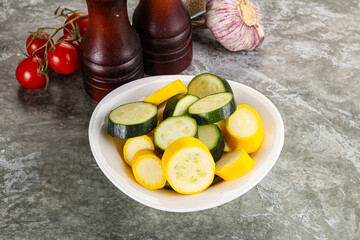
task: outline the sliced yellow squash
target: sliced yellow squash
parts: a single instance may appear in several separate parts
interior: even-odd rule
[[[152,140],[149,136],[145,135],[137,137],[127,139],[123,148],[123,154],[125,162],[131,166],[133,157],[137,151],[144,149],[147,149],[154,150],[154,145]]]
[[[207,146],[197,138],[191,137],[183,137],[176,140],[167,147],[162,158],[162,170],[168,182],[176,192],[184,194],[193,194],[198,193],[206,189],[213,181],[215,169],[215,164],[212,156]]]
[[[216,163],[216,167],[215,174],[225,180],[231,180],[236,179],[244,175],[250,171],[254,166],[255,162],[254,161],[247,153],[244,149],[238,149],[227,153],[222,156],[220,160]]]
[[[185,93],[187,92],[187,88],[186,87],[181,81],[182,80],[177,80],[172,82],[155,92],[154,93],[143,100],[145,102],[151,103],[155,105],[158,105],[164,102],[177,94],[181,93]]]
[[[256,110],[245,104],[241,104],[243,105],[238,105],[236,110],[226,121],[224,132],[225,141],[229,146],[232,149],[244,148],[247,153],[252,153],[258,150],[262,144],[264,138],[261,120]]]
[[[135,178],[138,183],[144,187],[150,190],[160,189],[164,187],[166,183],[166,179],[162,171],[160,158],[152,151],[148,149],[144,149],[139,151],[134,155],[132,163],[132,170]]]

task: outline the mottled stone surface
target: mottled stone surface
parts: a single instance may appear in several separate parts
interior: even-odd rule
[[[67,76],[54,74],[47,90],[27,90],[20,87],[14,76],[15,69],[22,56],[27,35],[39,26],[59,24],[60,20],[49,20],[58,5],[86,11],[85,1],[23,0],[0,0],[0,205],[0,239],[335,239],[360,239],[360,27],[360,2],[356,0],[333,1],[319,0],[296,0],[292,1],[276,0],[253,1],[262,11],[262,22],[267,36],[260,49],[250,52],[229,52],[222,48],[213,38],[208,30],[194,30],[194,58],[192,64],[184,73],[192,75],[208,71],[253,87],[268,97],[278,108],[283,118],[286,134],[284,148],[274,168],[257,186],[241,197],[217,208],[199,212],[182,214],[163,212],[144,206],[129,198],[114,186],[99,169],[90,151],[87,132],[90,116],[97,104],[84,93],[80,72]],[[128,0],[130,17],[138,1]]]

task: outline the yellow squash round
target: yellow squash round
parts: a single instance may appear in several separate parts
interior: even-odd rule
[[[258,150],[262,144],[264,137],[261,120],[256,110],[245,104],[241,104],[243,105],[238,105],[236,111],[226,120],[224,132],[225,141],[229,146],[232,149],[244,148],[247,153],[252,153]]]
[[[206,189],[213,181],[215,170],[215,164],[211,154],[206,145],[198,139],[193,137],[182,137],[169,145],[164,152],[162,159],[162,170],[168,182],[176,192],[184,194],[193,194],[198,193]]]

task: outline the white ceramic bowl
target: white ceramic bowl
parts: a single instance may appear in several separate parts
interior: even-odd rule
[[[108,115],[111,110],[122,104],[136,101],[151,94],[167,84],[180,78],[186,86],[194,76],[178,75],[171,75],[169,76],[157,76],[145,78],[126,84],[114,90],[105,97],[97,106],[92,115],[89,126],[89,139],[91,150],[98,165],[111,182],[124,193],[135,200],[145,205],[156,209],[173,212],[189,212],[207,209],[221,205],[230,201],[244,194],[252,188],[263,179],[273,166],[277,160],[283,146],[284,138],[284,128],[282,119],[276,107],[263,95],[257,91],[240,83],[229,81],[234,93],[237,104],[247,104],[257,110],[262,121],[264,134],[264,142],[260,149],[252,156],[255,161],[255,165],[251,172],[238,179],[230,181],[222,181],[195,195],[182,195],[168,189],[154,190],[149,190],[144,188],[135,181],[130,167],[121,159],[119,143],[107,133],[107,125]]]

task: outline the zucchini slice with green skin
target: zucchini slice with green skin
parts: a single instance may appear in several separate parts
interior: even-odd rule
[[[108,120],[108,133],[112,136],[116,138],[131,138],[144,135],[152,131],[156,127],[157,123],[157,108],[154,104],[143,102],[134,102],[132,103],[124,104],[112,110],[109,115]]]
[[[223,140],[222,134],[218,126],[214,124],[210,124],[208,125],[198,126],[198,132],[199,138],[209,149],[213,157],[215,162],[217,162],[221,157],[224,151],[225,145],[224,138]]]
[[[174,116],[186,115],[187,114],[187,110],[190,105],[199,99],[197,96],[189,94],[177,94],[168,100],[163,115],[163,119]]]
[[[228,92],[233,93],[232,89],[230,85],[226,79],[217,76],[209,73],[204,73],[196,76],[191,80],[188,86],[188,93],[200,97],[198,98],[202,98],[211,94],[217,93],[220,92]]]
[[[236,108],[236,104],[232,93],[224,92],[226,93],[217,93],[209,95],[195,102],[188,108],[188,112],[189,116],[195,119],[198,125],[205,125],[215,123],[223,120],[231,116],[235,112]]]
[[[184,137],[197,137],[198,135],[197,131],[198,131],[196,120],[186,115],[180,116],[170,117],[161,122],[156,128],[154,134],[154,142],[155,146],[159,152],[163,153],[168,146],[173,142],[178,139]]]

